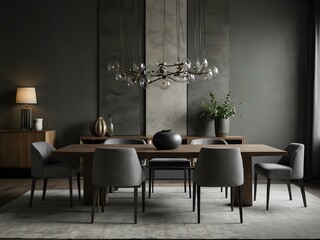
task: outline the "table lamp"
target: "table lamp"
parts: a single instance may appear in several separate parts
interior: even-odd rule
[[[27,106],[27,104],[35,104],[37,103],[36,94],[35,88],[31,87],[24,87],[20,88],[17,88],[16,97],[16,103],[23,104],[24,104],[24,106],[21,110],[21,129],[24,130],[31,130],[32,128],[32,109]]]

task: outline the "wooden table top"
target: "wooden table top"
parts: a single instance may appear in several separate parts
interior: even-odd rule
[[[279,156],[288,154],[285,150],[280,149],[270,146],[263,144],[239,144],[217,145],[196,145],[182,144],[179,148],[170,150],[160,150],[156,149],[153,145],[129,144],[88,144],[72,144],[58,149],[52,152],[53,155],[63,154],[80,156],[85,157],[92,157],[96,148],[135,148],[139,157],[147,158],[162,157],[171,157],[178,158],[176,157],[187,158],[196,158],[199,152],[202,147],[215,148],[225,148],[236,147],[240,148],[242,155],[246,157],[261,156]]]

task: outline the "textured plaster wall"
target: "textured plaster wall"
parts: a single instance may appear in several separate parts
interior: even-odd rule
[[[185,135],[187,132],[187,86],[184,84],[171,82],[169,89],[165,90],[160,89],[159,86],[152,86],[146,90],[146,135],[152,135],[161,130],[166,129],[172,129],[180,134]],[[177,56],[177,40],[176,17],[176,1],[165,1],[165,17],[165,34],[163,34],[164,22],[164,1],[154,0],[146,0],[146,65],[153,65],[158,61],[164,61],[168,64],[176,62]],[[180,57],[186,57],[186,0],[180,0],[180,6],[182,27],[183,31],[180,31]]]

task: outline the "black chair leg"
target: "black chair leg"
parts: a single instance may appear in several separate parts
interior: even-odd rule
[[[79,199],[81,199],[81,193],[80,178],[80,173],[78,173],[77,176],[77,181],[78,191]]]
[[[196,183],[193,182],[193,202],[192,200],[193,204],[193,209],[192,207],[193,211],[195,211],[195,207],[196,197]]]
[[[105,203],[104,205],[106,198],[105,200],[106,192],[106,187],[101,187],[100,190],[100,195],[99,197],[101,201],[100,200],[101,204],[100,203],[101,207],[101,211],[104,212],[104,207]]]
[[[154,193],[154,181],[155,169],[152,169],[151,173],[152,179],[152,193]]]
[[[151,169],[149,166],[149,198],[151,198],[151,190],[152,176]]]
[[[142,184],[142,211],[145,212],[145,180]]]
[[[307,205],[305,191],[303,180],[304,179],[300,179],[299,181],[298,179],[298,185],[300,188],[303,200],[304,206],[305,207],[307,207]]]
[[[234,203],[235,191],[235,187],[231,187],[231,211],[233,211],[234,207]]]
[[[191,198],[191,168],[189,168],[188,171],[189,186],[189,198]]]
[[[184,167],[184,191],[186,194],[186,170]]]
[[[228,187],[225,187],[225,198],[228,198]]]
[[[95,208],[97,204],[97,194],[98,196],[97,192],[98,194],[97,188],[99,187],[95,186],[94,186],[92,198],[92,203],[91,218],[91,223],[95,222],[94,221],[94,216]]]
[[[197,185],[197,211],[198,215],[197,213],[198,219],[198,223],[200,223],[200,194],[201,190],[199,185]]]
[[[240,218],[240,222],[243,223],[243,219],[242,204],[242,190],[241,186],[238,186],[238,194],[239,200],[238,198],[239,202],[239,210]]]
[[[258,176],[256,172],[254,175],[254,201],[256,201],[256,197],[257,187],[257,176]]]
[[[34,197],[34,193],[36,182],[36,178],[33,178],[32,180],[31,187],[31,191],[30,198],[29,207],[31,208],[32,207],[33,197]]]
[[[71,209],[73,207],[73,203],[72,188],[72,177],[70,177],[69,180],[69,187],[70,199],[70,203]]]
[[[267,178],[267,197],[266,202],[267,200],[266,206],[266,210],[270,209],[269,208],[269,203],[270,191],[270,187],[271,179],[269,178]]]
[[[290,180],[287,180],[287,187],[289,195],[289,199],[292,200],[292,194],[291,189]]]
[[[138,193],[138,187],[134,187],[134,224],[138,223],[137,222],[137,209]]]
[[[44,178],[43,183],[43,191],[42,200],[45,200],[47,185],[48,179],[46,178]]]

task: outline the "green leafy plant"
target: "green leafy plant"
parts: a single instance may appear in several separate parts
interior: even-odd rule
[[[202,102],[202,112],[199,117],[207,117],[211,120],[225,118],[234,117],[236,113],[236,109],[240,107],[241,102],[237,105],[231,101],[231,93],[229,90],[226,94],[225,99],[224,101],[221,97],[219,101],[218,99],[217,101],[214,90],[210,91],[210,99],[211,97],[210,103]]]

